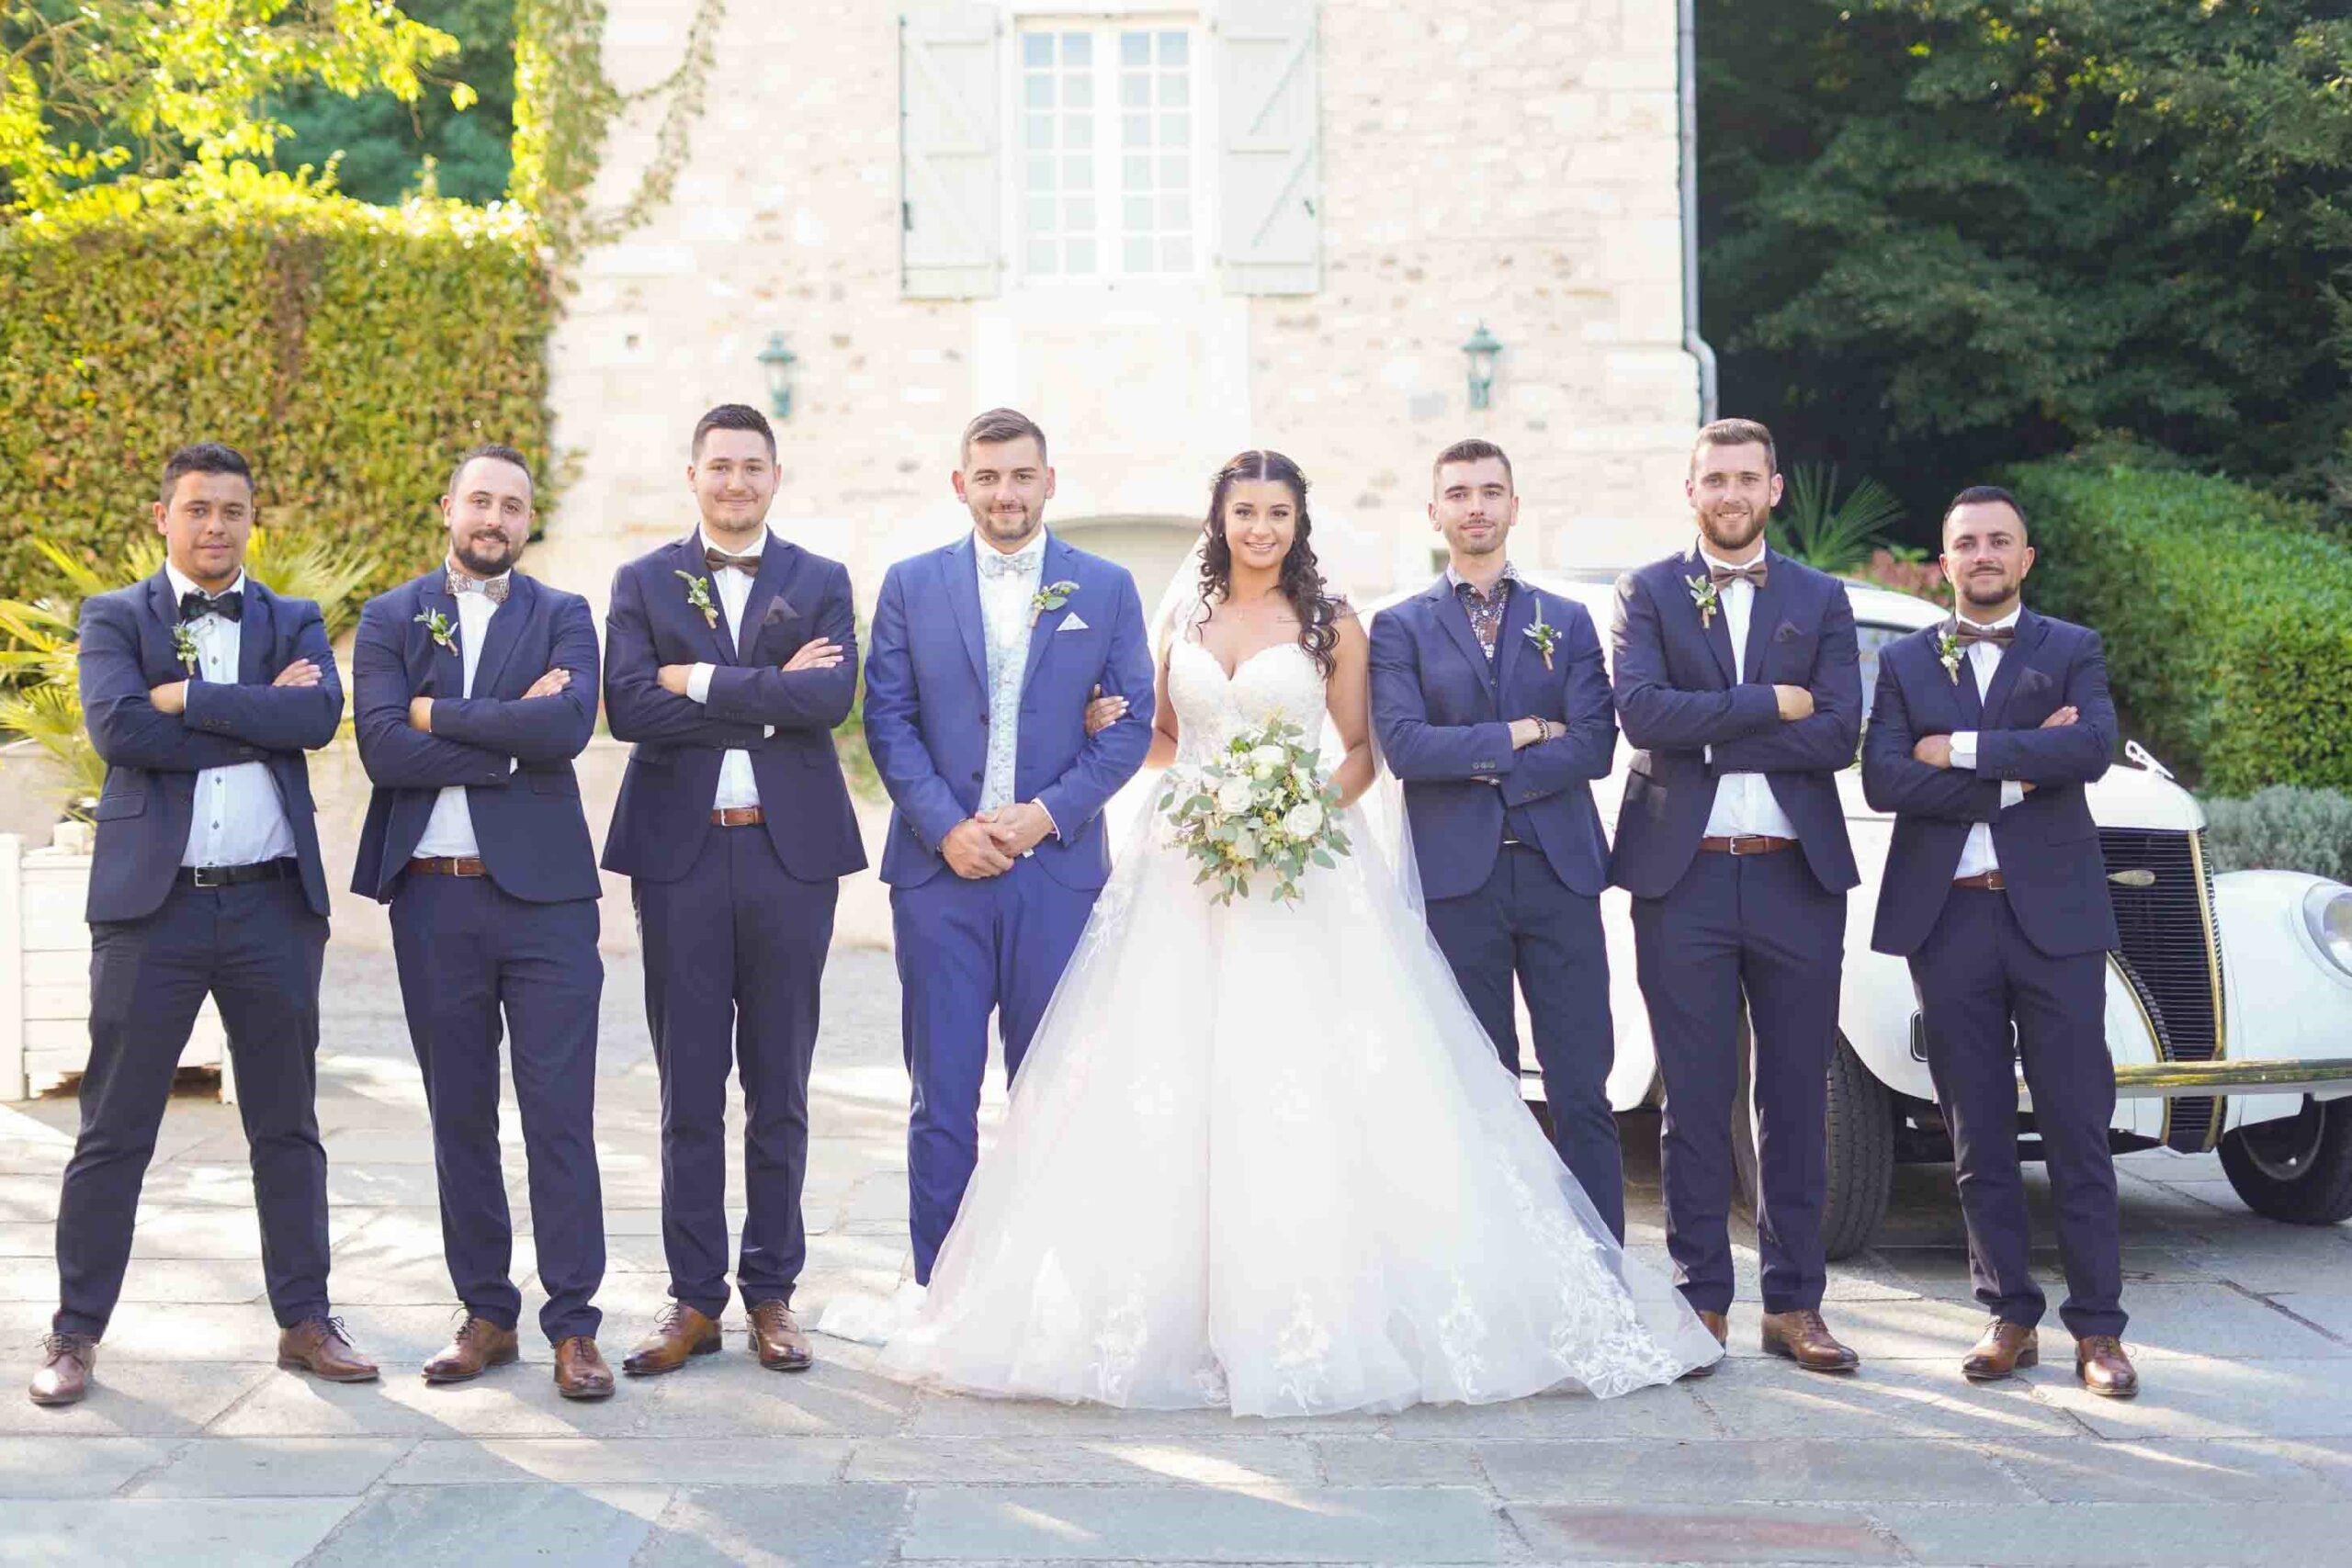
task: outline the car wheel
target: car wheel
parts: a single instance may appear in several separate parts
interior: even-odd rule
[[[2234,1190],[2254,1212],[2278,1222],[2301,1224],[2332,1224],[2352,1218],[2352,1099],[2324,1102],[2306,1097],[2301,1112],[2294,1118],[2236,1129],[2225,1135],[2219,1146],[2222,1164]]]
[[[1889,1204],[1895,1147],[1895,1114],[1892,1098],[1839,1033],[1827,1073],[1826,1154],[1828,1169],[1822,1220],[1826,1258],[1838,1261],[1867,1247]],[[1758,1188],[1756,1121],[1750,1072],[1752,1036],[1743,1018],[1738,1051],[1739,1075],[1733,1128],[1733,1156],[1739,1201],[1751,1218],[1756,1212]]]

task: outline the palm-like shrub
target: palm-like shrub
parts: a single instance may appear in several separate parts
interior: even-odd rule
[[[1840,499],[1836,467],[1801,463],[1791,472],[1786,500],[1777,526],[1776,542],[1781,553],[1834,576],[1852,574],[1869,563],[1874,551],[1885,547],[1885,532],[1902,518],[1904,509],[1893,494],[1872,479],[1862,478]]]

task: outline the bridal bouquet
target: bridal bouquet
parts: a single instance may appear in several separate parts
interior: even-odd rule
[[[1223,905],[1249,893],[1251,876],[1261,873],[1272,875],[1277,901],[1299,900],[1298,880],[1309,863],[1329,868],[1351,847],[1338,821],[1338,792],[1321,777],[1316,752],[1300,743],[1304,734],[1297,727],[1276,722],[1260,730],[1238,735],[1220,752],[1198,767],[1171,773],[1158,808],[1170,825],[1173,839],[1200,867],[1195,885],[1216,885],[1215,901]]]

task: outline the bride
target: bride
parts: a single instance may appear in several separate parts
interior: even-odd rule
[[[1564,1385],[1606,1396],[1670,1381],[1723,1352],[1663,1278],[1625,1258],[1538,1128],[1353,804],[1374,783],[1364,629],[1317,575],[1304,476],[1280,453],[1250,451],[1217,474],[1197,575],[1164,623],[1151,767],[1193,767],[1236,734],[1282,718],[1317,742],[1327,716],[1344,755],[1333,776],[1355,853],[1302,876],[1298,904],[1276,904],[1259,887],[1226,906],[1213,903],[1156,810],[1139,819],[1030,1046],[996,1145],[980,1161],[918,1313],[882,1353],[886,1372],[960,1391],[1145,1407],[1219,1406],[1238,1415],[1282,1416],[1510,1399]]]

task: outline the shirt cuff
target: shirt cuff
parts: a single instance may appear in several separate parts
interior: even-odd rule
[[[695,703],[707,705],[708,690],[714,675],[715,666],[707,662],[698,662],[693,666],[688,678],[686,694]]]
[[[763,739],[772,739],[776,731],[775,724],[767,724],[763,726]]]
[[[1058,841],[1062,837],[1058,826],[1050,811],[1041,800],[1032,802],[1041,813],[1046,816],[1052,836]]]
[[[2012,780],[2005,780],[2001,784],[2000,807],[2005,810],[2021,803],[2026,796],[2022,782]]]
[[[1954,731],[1949,737],[1951,765],[1956,769],[1973,771],[1976,765],[1977,731]]]

